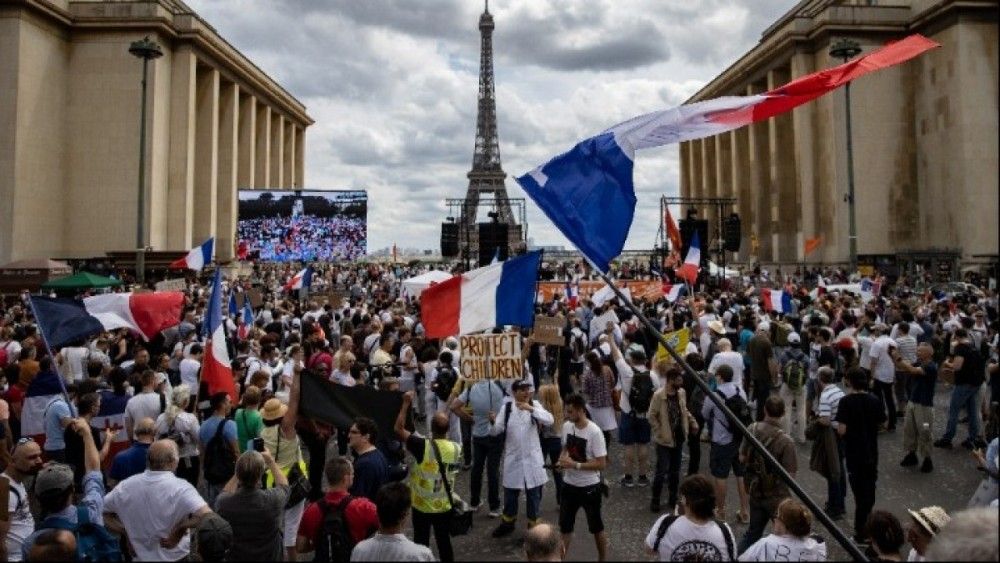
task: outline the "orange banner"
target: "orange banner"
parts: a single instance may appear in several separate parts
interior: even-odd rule
[[[808,255],[815,251],[822,243],[822,237],[815,237],[817,238],[806,239],[804,245],[804,254]]]
[[[662,282],[656,280],[621,280],[617,285],[621,288],[628,288],[634,300],[643,299],[650,301],[660,299],[663,295]],[[566,282],[538,282],[538,290],[545,302],[550,302],[555,294],[565,297]],[[599,280],[587,280],[579,282],[579,299],[589,298],[597,291],[604,287],[604,282]]]

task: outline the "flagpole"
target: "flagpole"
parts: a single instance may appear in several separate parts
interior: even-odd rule
[[[624,304],[645,326],[649,330],[657,335],[659,341],[674,360],[702,390],[728,420],[731,428],[736,427],[743,436],[764,458],[771,469],[775,470],[792,491],[801,499],[848,553],[857,561],[868,561],[868,559],[808,494],[801,487],[770,452],[766,448],[747,428],[726,405],[724,401],[718,393],[712,391],[708,385],[684,360],[673,348],[665,337],[642,313],[631,301],[627,299],[612,281],[607,274],[591,262],[598,274]]]
[[[46,349],[53,362],[53,368],[55,363],[55,357],[49,344],[46,332],[41,322],[38,322],[39,317],[36,311],[33,299],[29,296],[28,300],[40,334]],[[71,416],[75,418],[77,415],[74,407],[69,397],[62,374],[56,369],[57,378],[65,401],[67,403]]]

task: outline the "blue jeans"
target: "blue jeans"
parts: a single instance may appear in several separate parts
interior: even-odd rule
[[[951,396],[946,430],[943,439],[950,441],[955,437],[959,414],[962,409],[966,409],[969,420],[969,440],[977,440],[980,436],[978,413],[979,395],[980,386],[964,385],[956,385]]]
[[[473,506],[480,504],[481,497],[483,470],[486,469],[487,476],[488,502],[490,510],[496,510],[500,508],[500,483],[499,470],[504,444],[501,436],[491,436],[479,437],[473,436],[473,459],[471,479],[471,502]]]
[[[515,522],[518,511],[518,501],[521,490],[508,488],[504,487],[504,505],[502,518],[504,522]],[[526,514],[530,525],[538,519],[541,499],[542,495],[542,486],[537,487],[525,490],[526,495]]]

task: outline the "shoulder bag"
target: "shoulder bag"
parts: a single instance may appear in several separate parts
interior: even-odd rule
[[[472,527],[473,512],[469,510],[465,510],[464,507],[456,506],[443,461],[438,447],[434,438],[429,438],[440,472],[445,490],[451,504],[449,524],[449,532],[451,536],[455,536],[466,535]]]

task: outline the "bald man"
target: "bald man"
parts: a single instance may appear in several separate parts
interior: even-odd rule
[[[146,470],[148,450],[155,437],[155,422],[149,416],[139,420],[135,425],[133,435],[135,441],[130,447],[115,456],[110,469],[108,482],[112,487],[117,483]]]
[[[33,440],[18,441],[11,453],[11,462],[1,476],[7,479],[9,488],[7,519],[0,519],[0,532],[5,540],[0,543],[0,557],[0,561],[21,561],[21,547],[25,539],[35,531],[35,525],[26,488],[24,483],[38,474],[43,465],[41,448]]]
[[[549,524],[541,523],[531,528],[526,532],[524,544],[525,554],[527,561],[562,561],[565,555],[566,550],[559,531]]]
[[[177,445],[173,440],[157,440],[148,447],[148,469],[120,483],[105,498],[105,521],[110,529],[126,532],[138,560],[175,561],[187,558],[190,553],[190,541],[188,530],[197,526],[204,516],[213,512],[193,486],[175,475],[179,460]]]

